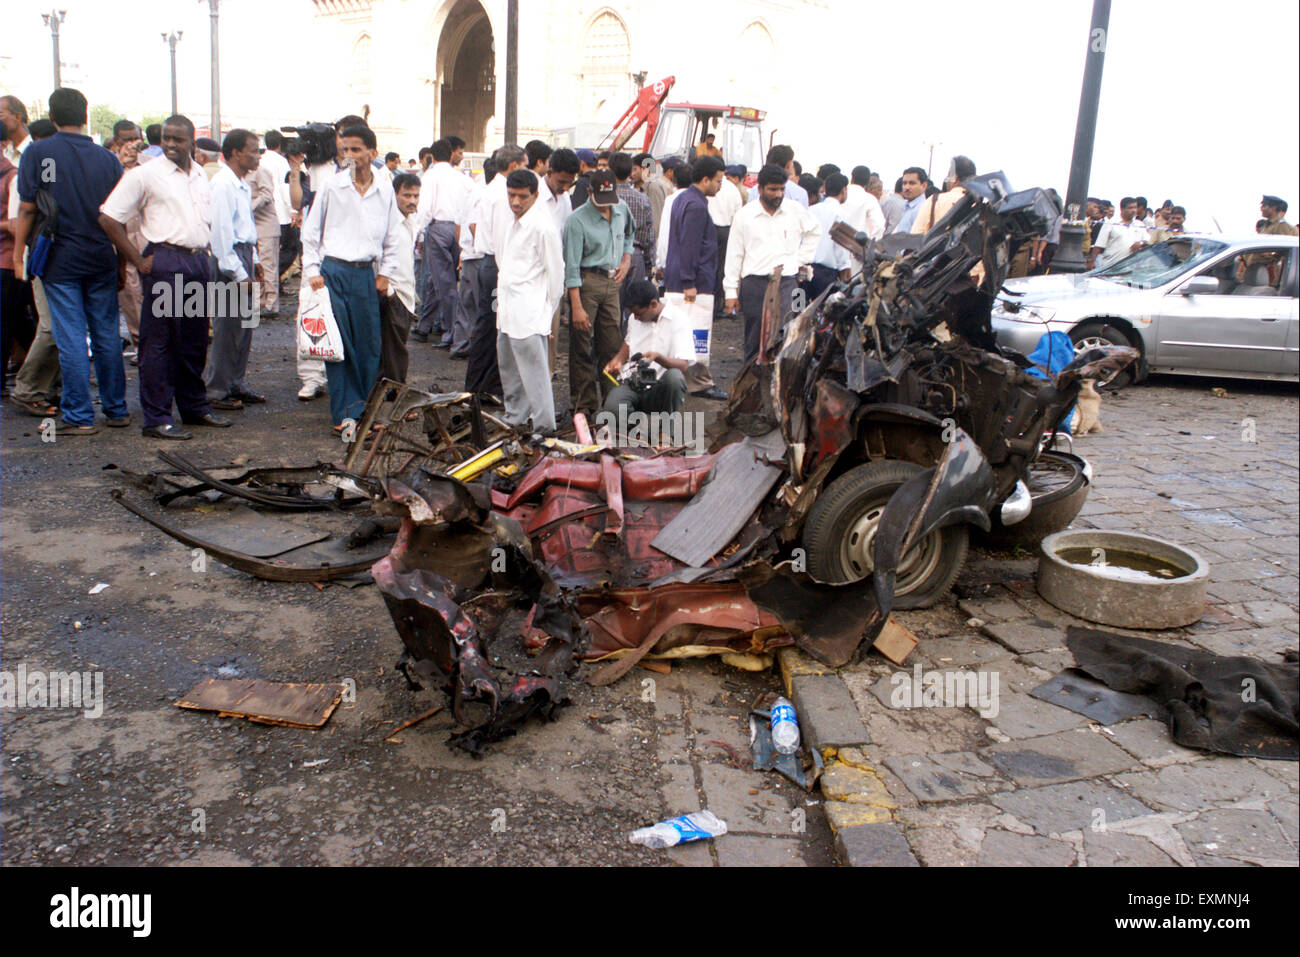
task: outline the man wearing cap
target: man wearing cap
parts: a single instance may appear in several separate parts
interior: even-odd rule
[[[1279,197],[1271,195],[1263,195],[1260,206],[1261,217],[1268,220],[1268,224],[1259,231],[1264,234],[1285,235],[1297,235],[1298,231],[1296,226],[1285,221],[1285,217],[1288,207],[1287,202]]]
[[[597,157],[594,151],[589,149],[580,149],[576,151],[579,162],[580,170],[571,195],[573,208],[576,209],[586,203],[590,188],[591,174],[597,169]]]
[[[1284,218],[1288,208],[1287,202],[1279,197],[1271,195],[1264,195],[1261,200],[1260,211],[1262,218],[1268,222],[1256,231],[1262,234],[1293,236],[1299,233],[1296,226],[1286,222]],[[1267,252],[1252,254],[1239,258],[1237,272],[1238,281],[1244,280],[1246,272],[1251,265],[1267,264],[1269,272],[1269,284],[1276,286],[1280,280],[1280,259],[1278,253]]]
[[[202,137],[195,140],[195,157],[210,182],[222,168],[219,159],[221,155],[221,144],[212,138]]]
[[[634,229],[630,209],[618,199],[614,174],[607,170],[597,170],[591,174],[589,199],[569,216],[564,227],[565,284],[571,309],[569,372],[571,405],[574,413],[583,412],[590,417],[601,405],[606,383],[597,384],[599,373],[623,344],[619,326],[620,309],[618,290],[630,267],[634,243]]]
[[[780,165],[767,164],[760,171],[758,178],[758,202],[749,203],[736,215],[729,240],[724,272],[724,287],[729,312],[739,310],[744,320],[745,362],[753,360],[759,354],[763,303],[770,276],[779,264],[782,268],[779,301],[782,320],[792,308],[797,274],[814,260],[821,232],[819,225],[808,210],[796,202],[785,202],[786,172]]]

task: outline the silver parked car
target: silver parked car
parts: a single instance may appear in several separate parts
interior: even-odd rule
[[[1131,345],[1142,351],[1142,363],[1123,371],[1111,385],[1117,388],[1156,372],[1300,381],[1300,342],[1298,336],[1297,236],[1260,235],[1234,240],[1218,236],[1188,234],[1143,248],[1106,267],[1081,274],[1065,274],[1007,280],[992,310],[992,324],[999,344],[1029,355],[1046,331],[1068,333],[1077,351],[1097,344]]]

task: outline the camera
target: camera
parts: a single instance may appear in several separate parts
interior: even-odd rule
[[[333,161],[336,156],[336,130],[331,124],[310,122],[300,126],[281,126],[282,131],[296,134],[304,147],[306,164],[313,166]]]
[[[621,374],[620,382],[631,387],[638,395],[648,392],[655,387],[658,379],[650,360],[644,358],[641,353],[636,353],[630,357]]]

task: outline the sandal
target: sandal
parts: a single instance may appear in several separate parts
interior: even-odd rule
[[[11,394],[8,398],[10,402],[31,416],[39,418],[53,417],[58,414],[58,407],[53,405],[34,400],[23,400]]]

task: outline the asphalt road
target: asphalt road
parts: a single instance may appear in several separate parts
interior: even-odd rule
[[[776,777],[748,769],[745,717],[753,698],[778,686],[775,673],[746,674],[714,661],[688,661],[668,677],[637,670],[609,689],[578,684],[572,703],[553,724],[532,724],[478,760],[446,747],[453,724],[446,710],[386,743],[390,729],[444,701],[436,689],[411,692],[393,666],[402,648],[377,588],[265,583],[211,561],[195,572],[189,550],[111,502],[109,464],[142,472],[157,467],[158,442],[139,435],[136,371],[128,366],[128,395],[136,426],[43,443],[37,421],[6,405],[0,415],[3,669],[103,672],[103,716],[40,708],[4,710],[0,799],[5,863],[154,864],[593,864],[724,863],[779,859],[792,863],[830,863],[831,836],[814,798]],[[290,322],[283,318],[256,329],[248,382],[270,401],[235,414],[236,428],[199,430],[194,441],[169,444],[200,464],[294,465],[341,459],[344,449],[331,432],[326,401],[297,402]],[[318,731],[264,726],[176,708],[173,701],[204,677],[251,677],[288,682],[353,680],[357,693]],[[733,834],[727,842],[657,853],[627,843],[629,830],[708,805],[728,808]],[[429,346],[413,344],[411,383],[444,391],[461,386],[465,366]],[[716,369],[724,386],[739,363],[740,330],[734,321],[723,326]],[[555,388],[563,407],[568,385],[562,369]]]

